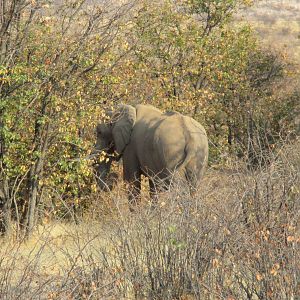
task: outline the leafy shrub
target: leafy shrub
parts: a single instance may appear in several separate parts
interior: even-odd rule
[[[152,104],[164,110],[173,109],[192,116],[203,124],[207,130],[210,141],[210,163],[224,166],[237,156],[247,161],[250,168],[268,164],[270,155],[281,142],[295,137],[296,120],[299,109],[299,94],[295,72],[280,53],[270,53],[264,50],[248,25],[234,23],[233,14],[250,1],[171,1],[167,0],[145,1],[129,1],[125,3],[92,3],[85,1],[42,2],[23,0],[12,6],[15,1],[6,0],[1,19],[6,25],[0,37],[0,45],[3,52],[0,57],[0,233],[7,233],[17,227],[17,233],[29,236],[42,218],[69,218],[73,215],[76,222],[98,196],[97,188],[88,156],[95,140],[93,132],[96,125],[103,116],[103,111],[122,102],[133,104],[140,103]]]

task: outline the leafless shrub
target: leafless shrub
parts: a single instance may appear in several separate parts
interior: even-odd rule
[[[40,237],[42,238],[33,244],[28,251],[24,251],[21,243],[16,241],[7,242],[6,245],[3,240],[0,255],[0,289],[1,299],[22,299],[23,297],[27,299],[37,299],[47,292],[47,286],[53,282],[54,278],[47,276],[43,270],[41,260],[42,254],[45,250],[47,244],[49,240],[44,237]]]
[[[170,192],[160,194],[156,207],[148,205],[146,196],[142,201],[142,205],[133,213],[129,213],[125,206],[124,194],[122,190],[112,192],[108,200],[113,208],[107,217],[99,216],[100,221],[90,220],[86,223],[82,221],[77,225],[64,225],[64,230],[57,233],[55,228],[45,226],[35,237],[34,243],[30,240],[25,243],[4,241],[0,250],[0,292],[2,299],[196,299],[297,299],[299,291],[299,250],[300,234],[298,221],[299,217],[300,155],[298,141],[281,149],[267,166],[251,172],[245,167],[240,166],[226,170],[209,170],[195,198],[191,198],[188,189],[180,183],[175,184]]]
[[[100,237],[85,226],[66,229],[59,235],[55,237],[55,228],[52,226],[45,229],[37,236],[37,240],[31,241],[26,241],[26,244],[17,241],[13,241],[4,245],[1,250],[0,255],[0,287],[1,299],[109,299],[117,298],[114,287],[115,278],[110,275],[98,257],[97,252],[93,247],[95,242]],[[91,234],[86,234],[87,229]]]
[[[159,208],[151,211],[143,209],[132,216],[123,216],[110,233],[111,259],[106,261],[108,268],[118,269],[123,279],[119,286],[124,296],[129,295],[136,299],[181,299],[185,296],[189,295],[196,299],[277,299],[295,299],[298,289],[299,265],[295,262],[299,261],[299,229],[297,225],[299,214],[299,155],[295,149],[299,149],[299,144],[295,143],[292,150],[285,147],[271,165],[251,173],[245,170],[224,175],[216,179],[207,177],[196,199],[191,199],[188,193],[184,191],[180,185],[173,187],[173,191],[160,198]]]

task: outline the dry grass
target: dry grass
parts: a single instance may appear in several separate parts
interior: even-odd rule
[[[300,155],[300,142],[293,144],[285,147],[272,159],[272,164],[265,168],[250,172],[241,166],[229,168],[225,170],[209,170],[197,197],[191,200],[187,190],[179,184],[173,187],[172,191],[161,196],[157,208],[150,210],[146,202],[134,214],[130,214],[125,207],[124,193],[118,187],[105,202],[93,211],[94,216],[78,224],[54,222],[40,227],[32,238],[27,241],[3,240],[0,252],[0,299],[204,299],[295,299],[299,296],[300,254],[300,233],[298,220],[300,216]]]
[[[250,22],[254,27],[256,29],[264,44],[272,50],[277,48],[282,50],[288,54],[290,58],[298,63],[300,62],[300,2],[297,0],[265,0],[261,1],[255,1],[255,5],[240,16],[245,20]]]

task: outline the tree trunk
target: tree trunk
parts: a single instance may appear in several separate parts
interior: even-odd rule
[[[251,169],[256,166],[257,162],[257,156],[255,150],[255,141],[254,134],[255,124],[251,114],[249,114],[248,120],[247,133],[248,137],[247,135],[248,142],[247,140],[247,166],[250,170]]]
[[[7,180],[3,180],[1,183],[0,190],[0,235],[9,234],[7,233],[11,232],[12,227],[11,212],[12,199],[9,194],[9,188]]]
[[[37,158],[35,162],[32,166],[28,175],[27,182],[27,194],[25,202],[25,206],[23,210],[23,218],[22,224],[25,231],[25,236],[28,237],[32,232],[36,224],[36,207],[39,200],[39,182],[41,178],[45,160],[46,153],[48,148],[49,134],[50,125],[48,122],[44,127],[40,123],[40,119],[36,120],[34,141],[35,147],[34,153],[38,153]],[[48,93],[43,100],[40,117],[44,117],[46,115],[47,101]]]
[[[34,166],[33,166],[29,174],[28,183],[28,201],[27,199],[28,206],[26,214],[26,219],[25,234],[27,237],[32,233],[35,223],[35,212],[37,200],[38,192],[38,183],[39,177],[36,171],[36,167]]]
[[[40,187],[39,182],[41,178],[44,165],[46,152],[48,147],[48,133],[49,129],[47,129],[47,136],[43,143],[41,155],[36,162],[32,167],[29,173],[28,182],[27,187],[28,185],[28,194],[27,203],[28,205],[26,214],[25,229],[25,236],[30,236],[36,224],[36,218],[38,215],[36,211],[37,204],[40,202],[39,188]]]
[[[11,229],[11,210],[12,198],[10,197],[9,188],[9,183],[6,175],[5,174],[4,156],[6,149],[5,142],[5,138],[3,132],[4,125],[2,115],[3,117],[3,110],[1,110],[0,113],[0,235],[2,235],[8,233]]]

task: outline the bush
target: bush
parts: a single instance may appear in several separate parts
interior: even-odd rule
[[[299,286],[297,279],[300,271],[296,262],[299,261],[299,229],[296,224],[299,217],[299,186],[300,182],[299,171],[299,141],[292,146],[293,160],[285,156],[290,152],[290,146],[283,149],[277,159],[272,161],[271,166],[251,173],[245,170],[237,171],[214,178],[214,174],[207,178],[196,199],[192,199],[179,186],[160,200],[160,207],[153,211],[141,210],[134,217],[130,216],[121,220],[110,234],[111,259],[106,260],[108,268],[117,268],[123,279],[119,286],[124,296],[132,293],[135,299],[145,298],[150,299],[182,299],[189,295],[196,299],[210,299],[212,294],[214,298],[237,299],[290,299],[296,297]]]
[[[156,208],[150,208],[146,202],[134,213],[128,213],[123,209],[124,196],[122,191],[116,192],[109,205],[115,209],[106,217],[99,220],[99,216],[95,216],[96,220],[89,218],[87,223],[81,222],[77,225],[47,224],[27,242],[3,241],[0,251],[0,291],[4,299],[16,299],[20,297],[56,299],[114,299],[118,298],[137,299],[296,299],[299,291],[299,255],[300,235],[298,223],[299,218],[300,146],[299,142],[281,148],[277,156],[272,158],[270,166],[250,172],[246,167],[240,165],[223,171],[209,170],[207,175],[195,199],[191,199],[187,190],[179,183],[170,192],[162,195]]]
[[[103,111],[120,103],[149,103],[165,110],[173,109],[189,115],[201,122],[207,130],[210,141],[210,163],[223,165],[238,157],[247,161],[249,168],[258,167],[269,162],[268,157],[282,140],[288,140],[295,137],[295,121],[299,107],[299,95],[295,74],[281,54],[264,51],[248,25],[240,24],[233,26],[233,14],[248,0],[204,1],[171,1],[167,0],[145,1],[131,1],[107,5],[101,2],[91,4],[89,0],[56,2],[23,0],[11,6],[12,0],[5,0],[2,20],[7,23],[0,35],[0,45],[3,50],[0,59],[0,235],[17,229],[17,234],[29,236],[45,216],[55,218],[63,216],[67,219],[75,212],[73,219],[77,222],[97,196],[98,192],[91,165],[87,158],[95,141],[93,133],[96,125],[103,116]]]

